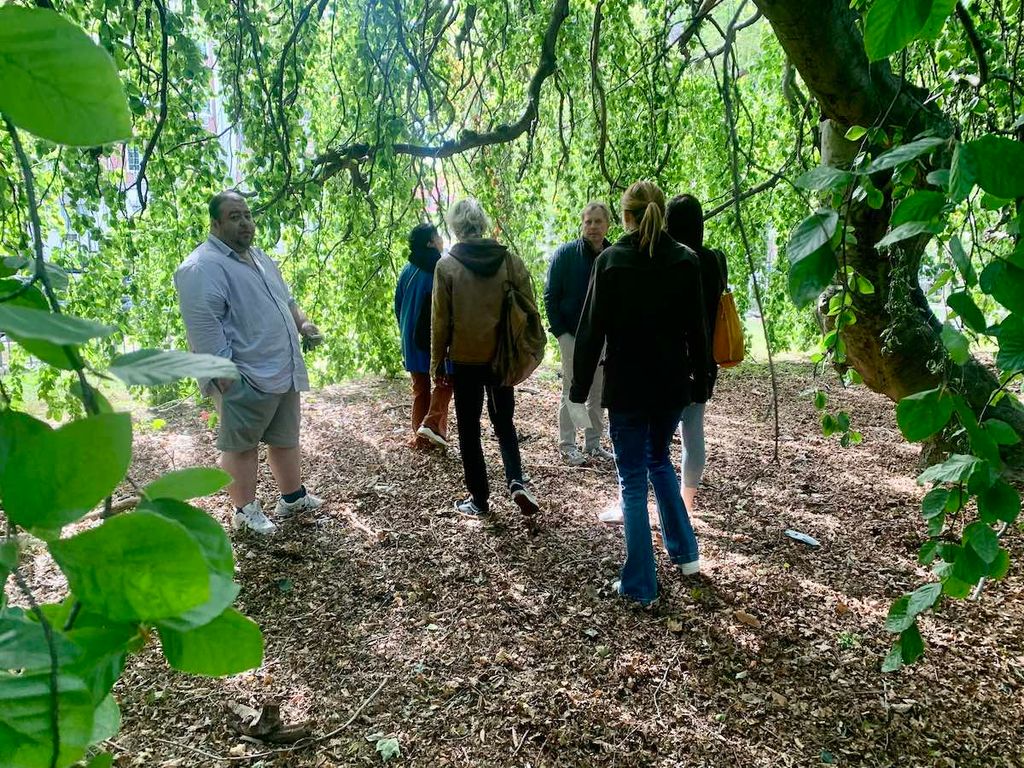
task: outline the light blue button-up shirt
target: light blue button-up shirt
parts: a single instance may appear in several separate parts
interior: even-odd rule
[[[242,260],[231,248],[211,234],[207,240],[192,252],[175,271],[174,281],[190,347],[195,352],[216,355],[232,360],[242,375],[254,388],[267,393],[284,393],[294,389],[300,391],[309,390],[308,374],[302,357],[299,336],[291,311],[294,300],[275,262],[257,247],[248,248],[253,264]],[[211,384],[210,379],[199,379],[201,390],[208,392]]]

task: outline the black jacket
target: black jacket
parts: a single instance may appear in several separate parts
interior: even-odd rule
[[[549,329],[556,338],[565,333],[575,334],[583,308],[593,266],[598,254],[586,239],[582,237],[557,247],[550,263],[544,293],[544,301],[549,324]],[[603,247],[607,247],[611,244],[606,240]]]
[[[596,261],[576,337],[570,401],[584,403],[605,343],[603,406],[614,411],[680,409],[693,402],[705,402],[708,396],[708,338],[698,255],[664,235],[657,241],[653,257],[638,249],[639,236],[631,232],[603,252]]]
[[[701,246],[694,249],[700,261],[701,279],[706,311],[706,325],[709,337],[708,349],[709,383],[708,397],[712,395],[718,372],[718,366],[714,358],[713,349],[714,332],[721,296],[728,286],[728,268],[725,256],[721,250],[711,249]]]

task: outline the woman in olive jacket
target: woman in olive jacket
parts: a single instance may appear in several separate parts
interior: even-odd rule
[[[607,409],[617,468],[625,527],[626,557],[617,587],[619,594],[646,604],[657,597],[657,580],[647,507],[648,479],[654,488],[665,545],[670,558],[684,574],[696,574],[700,569],[697,543],[681,495],[679,482],[670,458],[670,444],[684,408],[692,402],[704,402],[708,391],[707,338],[699,264],[694,251],[677,243],[664,232],[665,198],[660,188],[648,181],[636,181],[621,198],[622,222],[627,234],[597,257],[576,339],[571,402],[584,403],[605,344],[603,404]]]

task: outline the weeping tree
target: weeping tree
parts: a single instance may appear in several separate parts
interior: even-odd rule
[[[1019,70],[1024,11],[1021,0],[822,0],[653,0],[641,3],[516,0],[459,3],[454,0],[135,0],[131,3],[53,1],[36,3],[88,32],[109,55],[125,91],[127,141],[84,148],[57,135],[0,133],[0,250],[6,298],[45,284],[49,306],[109,324],[104,334],[74,343],[71,354],[33,343],[14,347],[3,382],[3,399],[16,404],[32,356],[46,361],[37,386],[53,413],[95,411],[87,396],[96,371],[125,344],[185,346],[169,276],[205,233],[204,200],[219,189],[240,184],[257,212],[261,243],[275,250],[298,299],[337,340],[309,362],[323,383],[360,371],[395,371],[399,362],[390,299],[408,228],[427,217],[438,222],[454,197],[472,193],[491,210],[501,234],[540,276],[551,245],[576,235],[578,210],[590,198],[614,199],[636,178],[654,178],[671,194],[688,190],[705,201],[709,238],[727,251],[743,309],[758,301],[771,351],[821,340],[815,359],[899,402],[896,420],[911,441],[939,437],[953,455],[921,476],[932,487],[922,509],[930,532],[920,554],[942,579],[895,606],[890,629],[901,634],[889,667],[920,654],[916,617],[944,594],[963,597],[1006,572],[1007,556],[999,541],[1021,509],[1010,471],[1024,418],[1015,397],[1024,365],[1024,251],[1019,244],[1024,172]],[[29,111],[9,116],[31,133],[33,90],[61,80],[74,63],[36,56],[24,37],[0,31],[0,66]],[[831,415],[820,392],[823,426],[849,444],[856,437],[845,414]]]

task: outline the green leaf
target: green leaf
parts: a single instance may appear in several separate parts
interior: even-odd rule
[[[27,617],[21,608],[12,608],[0,613],[0,669],[9,670],[41,671],[48,670],[52,664],[43,626],[38,622]],[[79,655],[77,649],[56,631],[53,636],[54,645],[60,665],[73,660]]]
[[[1012,486],[1000,479],[995,482],[991,487],[978,495],[977,500],[980,519],[985,523],[993,523],[997,521],[1002,521],[1010,524],[1015,521],[1021,511],[1021,497],[1017,490]]]
[[[934,540],[931,540],[924,543],[919,550],[918,559],[919,563],[923,565],[930,564],[935,559],[938,542]]]
[[[222,470],[214,468],[197,467],[168,472],[142,489],[142,495],[150,499],[166,498],[184,501],[213,494],[230,484],[232,480],[231,476]]]
[[[903,48],[920,34],[931,17],[932,0],[875,0],[867,14],[864,21],[864,42],[869,61],[877,61],[885,58]]]
[[[16,675],[0,673],[0,749],[0,764],[6,768],[44,768],[50,764],[54,749],[51,726],[51,696],[49,672]],[[58,678],[58,722],[60,738],[60,748],[57,764],[60,768],[65,768],[83,756],[90,742],[93,726],[93,705],[88,691],[81,679],[61,673]]]
[[[962,320],[967,327],[976,332],[983,334],[987,332],[988,325],[983,314],[966,291],[950,293],[947,299],[947,304]]]
[[[845,132],[845,138],[849,141],[857,141],[867,134],[867,129],[858,125],[853,125]]]
[[[23,307],[0,304],[0,329],[18,341],[37,339],[60,345],[70,345],[83,344],[94,338],[106,336],[114,332],[115,328],[88,320],[66,315],[58,315],[47,311]]]
[[[0,9],[0,81],[5,85],[0,91],[0,112],[5,112],[16,125],[47,140],[70,145],[93,146],[131,138],[131,119],[123,88],[114,63],[109,54],[101,48],[80,28],[61,15],[51,10],[5,6]]]
[[[108,694],[97,707],[94,714],[93,730],[90,742],[94,744],[115,737],[119,731],[121,724],[121,714],[117,703],[112,695]]]
[[[962,599],[967,597],[971,592],[973,588],[973,582],[969,583],[962,580],[952,575],[948,575],[943,580],[943,592],[950,597],[957,599]]]
[[[209,570],[199,545],[182,525],[152,512],[137,511],[110,518],[101,526],[50,544],[51,553],[67,577],[72,593],[87,607],[116,621],[152,621],[175,616],[203,604],[210,598]]]
[[[924,519],[928,520],[946,512],[946,505],[949,499],[950,493],[944,488],[937,486],[929,491],[924,497],[922,501],[922,515]]]
[[[383,763],[385,763],[396,757],[401,757],[399,742],[397,738],[392,737],[388,738],[381,738],[377,739],[375,746],[376,751],[380,754]]]
[[[901,642],[898,640],[892,647],[889,653],[886,657],[882,665],[882,672],[895,672],[903,666]]]
[[[998,198],[1007,199],[1015,199],[1024,195],[1024,142],[989,134],[961,145],[958,156],[965,179],[970,179],[985,191]],[[954,174],[956,165],[954,160]]]
[[[973,152],[964,143],[957,143],[954,148],[953,158],[949,175],[947,193],[952,203],[959,203],[966,199],[974,188],[976,176],[976,159]]]
[[[1007,549],[1000,549],[997,554],[993,562],[989,568],[988,577],[995,580],[999,580],[1005,577],[1008,572],[1010,564],[1009,555]]]
[[[995,559],[995,553],[999,551],[999,540],[995,535],[995,531],[984,522],[973,522],[964,529],[964,543],[969,544],[983,562],[988,563]]]
[[[1024,314],[1024,270],[1003,259],[994,259],[983,271],[980,278],[980,284],[983,291],[993,297],[1001,304],[1011,311]]]
[[[966,584],[974,585],[983,577],[987,575],[988,565],[976,552],[973,547],[965,546],[960,549],[955,560],[951,574],[955,578]]]
[[[109,371],[127,384],[132,385],[150,386],[170,383],[185,378],[216,378],[237,379],[239,374],[235,365],[227,358],[206,354],[197,354],[176,350],[164,350],[142,349],[116,358],[110,365]]]
[[[929,40],[938,37],[948,17],[953,11],[958,0],[933,0],[930,14],[927,22],[922,30],[918,35],[918,39]]]
[[[950,323],[946,322],[943,326],[941,334],[941,340],[949,355],[951,360],[958,365],[962,365],[970,359],[970,347],[968,339]]]
[[[8,459],[2,475],[3,500],[6,513],[13,522],[28,528],[57,528],[77,520],[117,487],[128,467],[131,455],[131,423],[129,414],[105,414],[71,422],[57,430],[45,431],[17,447]]]
[[[173,499],[163,498],[155,500],[146,500],[139,506],[139,510],[154,512],[183,525],[199,546],[209,569],[210,591],[208,601],[176,617],[163,619],[162,625],[183,631],[206,624],[217,617],[234,602],[239,592],[239,586],[233,582],[234,570],[234,560],[230,542],[221,525],[205,512],[195,507]]]
[[[1016,372],[1024,369],[1024,313],[1015,313],[1010,315],[1000,323],[997,334],[999,346],[996,362],[999,369],[1005,372]]]
[[[831,244],[838,222],[838,212],[828,209],[821,209],[799,223],[787,246],[787,255],[789,262],[789,290],[792,301],[801,308],[815,299],[831,282],[836,270],[836,262]]]
[[[936,234],[939,230],[938,226],[929,222],[914,221],[902,224],[894,228],[880,240],[875,245],[876,248],[881,248],[888,247],[896,243],[924,234]]]
[[[890,222],[892,227],[915,221],[925,222],[933,219],[941,213],[946,203],[946,197],[943,193],[924,190],[915,193],[902,200],[893,212]]]
[[[949,421],[954,409],[954,398],[945,390],[937,388],[913,394],[900,400],[897,406],[896,415],[898,425],[905,438],[912,443],[924,440],[940,431]]]
[[[812,191],[830,190],[847,185],[854,177],[852,173],[829,166],[822,165],[807,171],[795,180],[796,186]]]
[[[953,454],[945,462],[930,467],[918,476],[917,482],[922,485],[928,482],[943,482],[958,483],[964,481],[983,461],[974,455]]]
[[[262,663],[263,647],[262,633],[255,623],[230,607],[222,615],[205,625],[186,632],[181,632],[162,626],[158,628],[165,656],[173,668],[189,673],[210,676],[222,676],[235,674],[258,667]]]
[[[983,429],[990,433],[994,441],[1000,445],[1015,445],[1021,441],[1021,437],[1011,425],[999,419],[988,419],[982,424]]]
[[[908,613],[915,617],[924,611],[932,607],[941,594],[942,590],[942,584],[936,582],[921,586],[909,595]]]
[[[910,595],[904,595],[893,603],[891,606],[885,622],[885,629],[890,632],[897,633],[901,632],[911,625],[914,620],[914,615],[909,612],[909,607]]]
[[[24,447],[29,441],[42,434],[52,430],[49,425],[24,413],[8,409],[0,410],[0,490],[3,486],[2,481],[3,473],[9,458],[15,446]]]
[[[916,621],[901,634],[900,643],[902,659],[905,664],[910,664],[917,660],[923,653],[924,649],[923,639],[921,635]]]
[[[86,766],[86,768],[113,768],[113,758],[111,754],[107,753],[99,753],[92,758]]]
[[[871,174],[884,170],[890,169],[929,153],[937,147],[946,143],[946,139],[935,137],[926,137],[891,149],[874,159],[867,168],[865,172]]]
[[[938,169],[928,173],[926,177],[926,182],[931,185],[938,187],[944,190],[948,189],[950,182],[950,169]]]
[[[977,284],[977,275],[970,258],[966,253],[959,237],[955,236],[950,240],[949,247],[951,256],[958,269],[968,286],[972,287]]]

